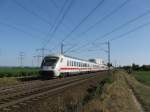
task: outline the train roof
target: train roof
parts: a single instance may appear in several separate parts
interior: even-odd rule
[[[89,60],[86,60],[74,57],[66,55],[60,54],[50,54],[45,57],[47,57],[51,56],[58,57],[62,56],[70,58],[79,60],[88,62],[98,64],[94,62],[90,62]]]

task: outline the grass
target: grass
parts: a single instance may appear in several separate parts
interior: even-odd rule
[[[138,71],[134,72],[134,75],[136,79],[144,84],[149,85],[150,87],[150,71]]]
[[[150,87],[146,85],[145,86],[145,82],[143,83],[142,83],[138,81],[133,77],[130,75],[126,75],[126,77],[136,96],[142,105],[145,111],[146,112],[150,112]],[[142,71],[141,73],[143,74]],[[146,75],[145,73],[144,75]]]
[[[112,83],[108,83],[105,85],[104,85],[102,93],[99,97],[91,99],[88,103],[89,104],[85,105],[83,112],[140,112],[143,108],[145,112],[150,112],[150,87],[147,86],[143,84],[136,80],[133,76],[121,71],[117,71],[119,72],[115,72],[112,76],[113,81]],[[137,99],[137,101],[135,101],[134,96],[135,95]],[[139,104],[138,101],[139,101],[141,105],[137,105]],[[142,109],[141,107],[142,104]],[[132,88],[132,92],[131,90]]]
[[[39,75],[39,70],[36,68],[27,68],[13,67],[0,67],[0,78],[5,77],[15,77],[30,76],[34,76]]]
[[[19,82],[16,78],[12,77],[7,78],[9,77],[7,77],[3,77],[5,78],[0,78],[0,87],[2,87],[12,85],[19,83]]]

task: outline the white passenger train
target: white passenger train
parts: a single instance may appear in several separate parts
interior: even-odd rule
[[[51,55],[45,56],[42,62],[41,67],[41,74],[47,76],[54,77],[63,76],[67,76],[75,74],[90,72],[103,71],[108,69],[108,67],[104,64],[103,63],[99,64],[98,63],[84,60],[67,56],[61,54],[53,55],[55,54]]]

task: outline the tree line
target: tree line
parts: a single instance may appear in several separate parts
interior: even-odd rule
[[[150,71],[150,65],[143,65],[141,66],[137,64],[132,63],[134,64],[126,66],[123,66],[118,68],[124,69],[130,71],[128,70],[135,71]]]

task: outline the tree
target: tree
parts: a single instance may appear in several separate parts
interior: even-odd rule
[[[132,70],[139,70],[140,69],[139,65],[137,65],[133,63],[132,66]]]

